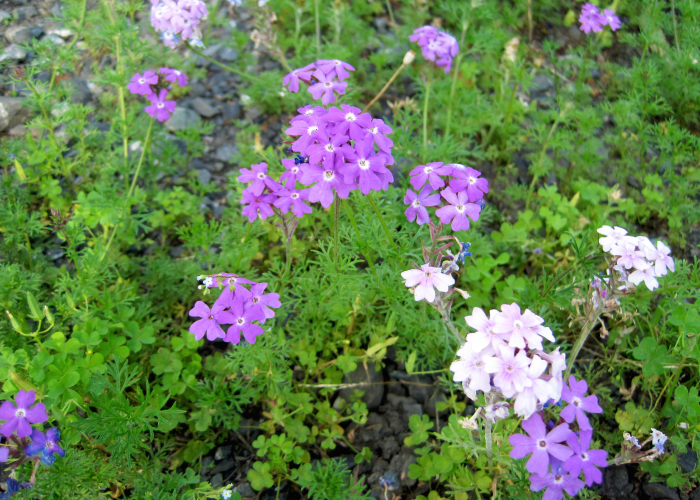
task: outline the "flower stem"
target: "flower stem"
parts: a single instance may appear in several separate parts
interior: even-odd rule
[[[375,212],[378,217],[388,239],[394,249],[397,248],[395,243],[380,211],[374,200],[371,191],[366,197],[370,202]]]
[[[427,128],[428,120],[428,110],[429,100],[431,81],[426,81],[425,95],[423,115],[423,142],[424,150],[427,154],[428,132]]]
[[[251,81],[256,82],[263,82],[263,80],[231,67],[220,62],[215,59],[204,54],[198,49],[187,43],[188,48],[194,52],[194,53],[212,63],[217,65],[222,68],[230,72],[238,75]]]
[[[586,319],[581,332],[572,349],[565,373],[563,379],[567,380],[573,367],[573,365],[578,355],[588,336],[599,319],[599,314],[597,311],[592,314],[592,318]]]
[[[369,250],[366,246],[360,234],[359,227],[358,227],[354,217],[354,214],[347,200],[343,200],[343,204],[347,214],[356,233],[358,240],[359,245],[361,249],[366,255],[366,260],[379,284],[379,279],[374,264],[373,260],[371,257]]]
[[[402,64],[396,71],[376,96],[365,107],[362,111],[363,113],[367,111],[376,103],[378,99],[380,99],[385,92],[397,77],[407,64]]]
[[[333,226],[334,234],[334,263],[337,269],[338,264],[339,248],[339,210],[340,200],[337,191],[334,191],[334,214],[333,218],[334,222]]]
[[[675,43],[677,50],[678,51],[680,51],[680,47],[679,43],[677,27],[677,19],[675,9],[675,0],[671,0],[671,7],[674,31],[674,35]]]
[[[217,0],[217,1],[210,17],[210,21],[208,24],[207,29],[201,41],[206,45],[208,42],[209,36],[221,4],[221,0]]]
[[[489,475],[493,475],[493,453],[492,449],[493,445],[492,438],[492,423],[488,419],[484,419],[485,421],[485,443],[487,454],[489,469]]]
[[[390,18],[390,19],[391,24],[395,27],[396,23],[392,7],[391,6],[391,0],[387,0],[385,1]]]
[[[315,0],[315,17],[316,39],[317,57],[320,58],[321,54],[321,45],[320,22],[319,0]]]
[[[288,277],[289,276],[291,269],[291,262],[292,258],[291,251],[291,236],[286,238],[285,248],[286,250],[286,269],[285,273]]]
[[[459,51],[455,65],[450,94],[450,99],[448,105],[446,129],[445,130],[445,137],[449,136],[451,125],[451,120],[457,81],[459,73],[459,68],[462,60],[463,52]],[[460,47],[463,47],[467,29],[469,25],[465,15],[462,25],[462,31],[460,39]]]

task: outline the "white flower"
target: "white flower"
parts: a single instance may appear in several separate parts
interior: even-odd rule
[[[640,238],[641,250],[644,251],[646,259],[655,266],[655,275],[658,277],[665,275],[668,271],[675,272],[675,265],[674,261],[670,256],[671,250],[662,241],[657,241],[656,248],[648,238]]]
[[[206,276],[202,282],[204,286],[209,287],[213,284],[213,278],[209,276]]]
[[[624,229],[616,226],[614,229],[612,227],[605,225],[597,230],[598,234],[599,233],[605,236],[601,238],[600,237],[599,242],[603,247],[603,252],[610,252],[613,247],[617,245],[622,241],[623,241],[628,232]]]
[[[442,292],[447,292],[449,286],[454,285],[455,281],[451,276],[442,273],[440,267],[432,267],[428,264],[424,264],[420,269],[414,269],[402,272],[401,275],[405,280],[405,285],[410,288],[415,287],[414,297],[417,302],[424,299],[432,303],[436,297],[434,288]]]
[[[649,266],[648,262],[646,261],[644,252],[637,249],[639,243],[637,238],[625,237],[626,238],[619,242],[611,248],[610,253],[613,255],[618,256],[617,264],[624,267],[626,269],[636,268],[637,269],[644,269]]]
[[[660,286],[656,277],[655,272],[653,267],[648,266],[647,268],[643,269],[637,269],[629,275],[629,281],[635,285],[635,286],[639,285],[643,280],[648,288],[651,292],[652,291]]]
[[[486,372],[485,367],[484,355],[477,351],[472,350],[468,341],[458,350],[457,355],[461,357],[450,365],[450,371],[454,372],[453,380],[459,382],[464,382],[471,390],[475,391],[482,390],[485,394],[491,390],[490,375]]]
[[[651,428],[652,443],[655,447],[657,449],[662,453],[664,452],[664,445],[667,440],[667,436],[661,432],[653,428]]]

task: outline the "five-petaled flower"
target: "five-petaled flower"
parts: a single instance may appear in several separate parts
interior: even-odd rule
[[[558,425],[548,433],[545,425],[538,413],[534,414],[522,422],[522,427],[530,435],[516,434],[510,436],[509,442],[513,447],[510,453],[511,458],[519,459],[531,454],[532,455],[526,464],[526,469],[543,477],[547,475],[550,463],[550,457],[563,461],[569,458],[574,452],[568,447],[559,443],[565,442],[571,433],[570,427],[566,423]]]
[[[35,405],[36,393],[32,391],[19,390],[15,399],[16,405],[9,401],[5,401],[0,407],[0,420],[6,421],[0,428],[0,433],[9,438],[16,431],[18,437],[22,438],[30,435],[32,432],[31,424],[45,423],[48,419],[45,406],[42,402]]]
[[[411,288],[415,287],[414,296],[416,302],[424,299],[432,303],[436,298],[435,289],[441,292],[447,292],[449,286],[454,285],[455,281],[451,275],[443,274],[440,267],[432,267],[428,264],[423,264],[420,269],[414,269],[402,272],[401,276],[406,280],[405,283],[407,287]]]
[[[566,422],[571,423],[576,419],[581,430],[587,431],[592,429],[588,418],[584,412],[593,413],[602,413],[603,409],[599,406],[597,396],[593,395],[585,397],[588,387],[586,381],[582,380],[577,382],[574,376],[569,376],[569,387],[564,386],[562,389],[562,399],[570,404],[561,411],[561,416]]]
[[[56,459],[55,454],[65,457],[65,450],[58,445],[60,438],[60,431],[55,427],[48,430],[45,434],[37,429],[34,429],[31,435],[32,442],[25,447],[25,454],[30,457],[41,453],[40,460],[46,465],[52,465]]]

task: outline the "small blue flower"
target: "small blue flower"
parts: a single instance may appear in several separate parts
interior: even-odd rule
[[[460,250],[458,254],[458,259],[463,265],[465,262],[465,258],[469,256],[472,256],[472,254],[469,250],[471,243],[460,242]]]
[[[392,491],[397,490],[400,486],[400,481],[398,475],[394,471],[388,470],[380,479],[380,487],[388,489],[386,490]]]
[[[34,429],[31,435],[32,443],[25,447],[25,454],[30,457],[41,453],[40,460],[46,465],[52,465],[55,461],[54,453],[64,458],[65,454],[65,450],[58,445],[60,441],[60,431],[55,427],[48,430],[45,434],[37,429]]]
[[[6,493],[0,493],[0,499],[9,498],[15,493],[20,491],[22,489],[29,489],[32,485],[29,483],[21,483],[17,481],[17,480],[13,478],[9,478],[6,483]]]
[[[192,46],[197,47],[202,49],[206,48],[204,44],[200,39],[193,37],[188,40],[188,43]]]
[[[309,157],[304,157],[300,155],[296,155],[295,160],[294,158],[295,165],[297,165],[305,163],[309,163]]]

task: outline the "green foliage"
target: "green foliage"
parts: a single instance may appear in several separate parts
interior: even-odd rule
[[[303,488],[307,489],[308,497],[312,500],[367,500],[371,498],[365,491],[365,486],[360,483],[355,484],[350,470],[343,461],[336,459],[327,459],[317,465],[305,464],[295,470],[292,475],[293,480]]]

